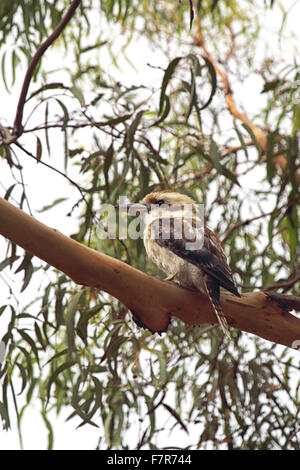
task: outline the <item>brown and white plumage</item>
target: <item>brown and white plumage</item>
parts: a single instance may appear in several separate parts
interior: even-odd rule
[[[220,286],[237,296],[240,296],[236,286],[224,252],[217,234],[199,222],[197,214],[195,201],[185,195],[170,191],[163,191],[149,194],[140,202],[145,208],[145,222],[144,243],[149,258],[155,263],[168,275],[168,279],[172,279],[184,287],[194,288],[208,295],[215,312],[216,316],[225,335],[230,338],[229,328],[220,303]],[[201,243],[197,247],[196,242],[191,250],[191,244],[199,239]],[[168,233],[165,232],[168,227]]]

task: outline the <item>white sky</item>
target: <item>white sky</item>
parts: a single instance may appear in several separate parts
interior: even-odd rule
[[[37,164],[29,159],[23,159],[26,166],[25,172],[29,199],[35,203],[34,208],[41,208],[53,200],[53,190],[60,190],[59,197],[67,197],[74,194],[74,189],[65,184],[62,177],[40,165],[38,169],[38,178],[35,177]],[[94,428],[86,426],[77,430],[75,429],[79,422],[74,419],[65,423],[66,413],[58,418],[53,414],[50,420],[54,426],[54,449],[93,449],[97,446],[99,432]],[[22,425],[24,449],[45,449],[47,444],[47,431],[40,415],[39,401],[25,412]],[[157,64],[157,55],[154,62],[153,52],[145,50],[144,44],[132,44],[127,55],[135,62],[138,70],[132,71],[129,66],[124,64],[124,72],[127,76],[132,77],[132,83],[138,83],[138,77],[141,84],[146,80],[151,82],[152,72],[147,66],[148,62]],[[238,104],[243,106],[250,115],[255,114],[264,97],[260,93],[263,84],[255,77],[250,76],[244,83],[235,88],[235,97]],[[72,221],[72,217],[65,218],[66,205],[58,206],[56,210],[43,213],[33,213],[37,218],[48,225],[55,227],[67,235],[71,234],[77,227],[77,220]],[[271,51],[275,56],[278,50],[277,33],[280,24],[280,17],[275,1],[273,11],[269,12],[266,17],[265,33]],[[9,95],[1,90],[0,118],[5,115],[7,122],[12,123],[22,75],[19,70],[19,76],[13,94]],[[0,450],[20,448],[17,427],[12,418],[13,430],[7,432],[0,429]],[[293,31],[297,42],[300,36],[299,30],[300,2],[298,2],[287,19],[286,32]],[[281,52],[292,57],[294,52],[292,43],[285,42],[283,38],[281,46]],[[61,143],[56,142],[58,156],[50,162],[54,165],[60,161]],[[32,293],[29,289],[20,295],[22,302],[29,301]],[[0,184],[6,181],[9,176],[2,164]],[[290,1],[284,1],[285,8],[292,6],[296,2]],[[0,253],[4,252],[5,243],[0,239]],[[22,281],[22,273],[16,280],[16,286]],[[262,48],[256,51],[258,55],[266,52]],[[0,187],[0,195],[4,195],[4,190]],[[253,186],[253,181],[249,181],[249,188]],[[76,178],[76,173],[71,175]],[[2,298],[1,304],[5,303]],[[0,295],[3,297],[3,290]],[[73,205],[69,203],[69,208]],[[181,440],[180,445],[184,445]]]

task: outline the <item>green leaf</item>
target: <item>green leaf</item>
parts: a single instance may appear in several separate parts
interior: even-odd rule
[[[25,348],[19,345],[18,344],[18,349],[21,351],[24,356],[26,363],[26,371],[28,375],[29,379],[30,377],[32,382],[33,377],[33,364],[32,357]]]
[[[0,307],[0,317],[1,315],[4,311],[6,309],[7,305],[4,305]]]
[[[283,237],[288,244],[289,245],[290,253],[291,266],[293,267],[295,262],[297,248],[299,245],[298,234],[299,230],[298,226],[299,226],[298,220],[297,209],[294,205],[291,209],[281,223],[281,227],[286,229],[281,232]]]
[[[104,158],[103,170],[105,179],[106,189],[106,190],[108,197],[110,196],[110,192],[109,175],[109,170],[113,161],[114,152],[113,141],[105,153]]]
[[[235,130],[237,134],[242,147],[245,153],[245,155],[248,161],[249,157],[248,150],[246,145],[245,142],[244,138],[242,134],[236,126],[235,129]]]
[[[20,59],[16,52],[15,48],[12,53],[12,57],[11,61],[12,63],[12,86],[14,85],[16,77],[16,71],[17,67],[20,62]]]
[[[272,184],[273,177],[275,176],[276,172],[276,168],[273,160],[274,156],[274,150],[276,135],[278,134],[272,132],[268,134],[267,141],[266,155],[267,161],[267,178],[270,184]]]
[[[24,278],[20,293],[21,292],[23,292],[25,290],[29,283],[33,274],[34,270],[33,265],[30,260],[30,262],[27,265],[24,271]]]
[[[72,296],[69,302],[66,312],[66,321],[67,335],[68,351],[68,355],[70,358],[74,349],[75,333],[75,314],[77,310],[80,300],[84,292],[84,288]]]
[[[219,1],[220,0],[212,0],[211,5],[211,11],[215,11],[214,10],[216,7]]]
[[[273,212],[270,217],[270,219],[268,225],[268,232],[269,242],[272,247],[273,236],[274,226],[274,224],[275,219],[278,215],[278,213],[277,212]]]
[[[7,266],[11,266],[18,258],[19,260],[19,256],[14,255],[12,256],[11,256],[0,263],[0,271],[1,271],[7,267]]]
[[[192,111],[193,107],[197,108],[197,103],[196,84],[196,78],[193,70],[191,70],[191,77],[192,77],[190,89],[190,100],[186,116],[186,123],[188,123],[188,120]]]
[[[190,31],[192,28],[192,26],[194,18],[194,11],[193,4],[192,0],[189,0],[190,12]]]
[[[149,185],[150,175],[149,170],[140,160],[140,188],[142,191],[148,189]]]
[[[37,338],[43,350],[47,349],[46,348],[46,344],[40,329],[36,321],[34,324],[35,333]]]
[[[97,125],[100,127],[105,126],[109,125],[107,126],[113,127],[128,120],[132,115],[133,114],[127,114],[116,118],[112,118],[106,121],[101,123],[97,123]]]
[[[1,340],[0,343],[0,366],[5,359],[6,350],[6,346],[4,342],[4,341]],[[6,307],[5,305],[4,307]]]
[[[167,375],[166,372],[166,361],[163,352],[156,350],[154,351],[158,358],[160,368],[159,379],[159,384],[161,384],[161,385],[165,383]]]
[[[176,420],[180,425],[184,431],[188,434],[189,434],[187,427],[185,425],[181,419],[178,413],[172,408],[168,405],[164,403],[162,405],[165,407]]]
[[[10,422],[8,413],[8,409],[7,408],[4,404],[5,403],[0,402],[0,412],[3,428],[3,429],[8,430],[10,427]]]
[[[275,90],[278,86],[278,85],[282,83],[283,82],[279,79],[275,79],[269,82],[265,82],[263,89],[261,92],[262,94],[267,92],[270,91]]]
[[[144,113],[144,110],[140,110],[136,115],[136,116],[130,125],[130,126],[128,130],[127,143],[127,148],[130,152],[131,151],[133,144],[134,140],[134,136],[135,134],[142,117]]]
[[[45,424],[48,431],[48,439],[47,450],[52,450],[53,447],[54,435],[52,426],[47,416],[47,414],[45,408],[43,408],[41,414]]]
[[[115,357],[118,353],[119,348],[125,343],[129,340],[129,338],[125,336],[121,336],[121,335],[117,337],[111,345],[107,353],[107,358],[109,358],[110,359]]]
[[[102,305],[100,303],[99,305],[95,305],[93,308],[84,310],[83,312],[80,312],[80,317],[76,327],[76,331],[78,335],[86,345],[87,343],[87,333],[88,323],[90,319],[98,313],[102,309]]]
[[[201,107],[199,108],[199,112],[207,107],[208,107],[212,100],[216,91],[217,87],[217,78],[214,66],[212,64],[205,56],[202,56],[202,57],[205,62],[209,72],[211,79],[211,92],[209,97],[205,104]]]
[[[30,94],[31,95],[27,98],[27,102],[28,101],[38,94],[44,91],[55,89],[63,89],[68,90],[69,88],[62,83],[60,82],[53,82],[44,85]]]
[[[16,183],[12,185],[11,185],[6,192],[4,196],[4,199],[7,200],[8,200],[13,190],[16,185]]]
[[[213,140],[214,139],[211,139],[210,152],[211,159],[214,166],[220,174],[224,176],[239,186],[240,186],[236,176],[220,163],[221,159],[217,146]]]
[[[260,155],[261,153],[261,149],[256,139],[255,135],[253,131],[247,124],[243,123],[242,124],[242,125],[248,133],[250,136],[253,142],[259,153]]]
[[[38,136],[36,139],[37,139],[36,144],[36,157],[38,161],[41,159],[42,151],[42,145],[40,140]]]
[[[36,360],[40,368],[39,359],[39,353],[35,342],[24,329],[21,329],[17,328],[17,330],[21,337],[28,343],[36,358]]]
[[[49,103],[47,100],[45,107],[45,115],[44,119],[45,125],[45,135],[46,145],[49,158],[50,156],[50,143],[48,125],[49,107]]]
[[[59,199],[55,199],[51,204],[45,206],[41,209],[37,211],[37,212],[41,213],[53,208],[54,207],[59,204],[67,200],[67,198],[57,198]]]
[[[6,64],[5,59],[6,61],[6,52],[5,50],[2,56],[1,65],[2,78],[5,88],[8,93],[10,92],[6,79]]]
[[[48,380],[47,391],[47,402],[49,401],[50,397],[50,393],[52,384],[55,382],[58,377],[59,373],[60,374],[64,371],[71,368],[77,362],[74,360],[70,360],[61,365],[53,372]]]
[[[295,105],[293,109],[293,123],[292,132],[292,136],[294,136],[296,132],[300,129],[300,105],[298,104],[299,105]]]
[[[169,114],[171,109],[171,106],[169,97],[166,94],[165,96],[165,104],[164,109],[160,118],[151,125],[151,127],[155,126],[159,124],[165,120]]]
[[[166,98],[166,89],[169,82],[178,64],[182,58],[183,57],[178,57],[174,59],[173,59],[168,66],[165,72],[162,83],[161,90],[159,105],[159,115],[161,115],[163,111],[164,107],[164,103]]]
[[[66,106],[60,99],[56,98],[55,99],[56,101],[59,105],[63,112],[62,124],[61,128],[64,134],[64,169],[66,172],[67,168],[69,155],[68,136],[66,125],[68,124],[69,120],[69,114],[68,110]]]
[[[85,107],[85,101],[84,96],[81,89],[78,86],[74,85],[70,88],[71,93],[77,98],[81,106],[81,107]]]
[[[124,417],[123,413],[122,408],[120,405],[116,410],[115,417],[115,422],[117,417],[117,426],[114,430],[113,439],[114,447],[117,448],[120,446],[121,442],[121,434],[123,426]]]
[[[110,446],[112,442],[113,436],[113,420],[114,414],[113,410],[109,410],[104,423],[104,435],[106,443]]]
[[[27,373],[25,368],[21,363],[17,362],[16,361],[16,365],[18,368],[19,369],[22,381],[20,392],[19,391],[18,395],[21,395],[23,392],[27,384]]]

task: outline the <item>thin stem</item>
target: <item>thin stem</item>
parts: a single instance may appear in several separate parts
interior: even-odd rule
[[[81,2],[81,0],[73,0],[70,6],[62,20],[57,27],[52,33],[41,45],[35,53],[32,59],[26,72],[21,90],[17,107],[16,114],[14,122],[14,136],[19,137],[22,133],[22,122],[24,106],[30,83],[38,63],[45,52],[49,47],[59,36],[74,14]]]

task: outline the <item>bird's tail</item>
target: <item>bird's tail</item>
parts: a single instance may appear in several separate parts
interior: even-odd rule
[[[220,286],[213,279],[206,275],[205,278],[205,283],[207,294],[209,298],[216,315],[217,319],[225,336],[230,340],[232,339],[229,331],[229,327],[220,302]]]

